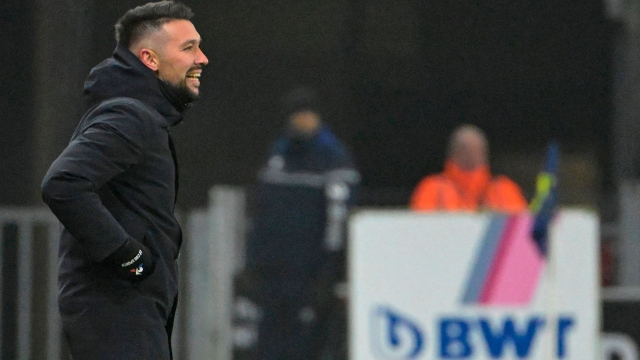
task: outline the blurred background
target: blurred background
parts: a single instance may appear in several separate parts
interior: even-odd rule
[[[624,51],[637,45],[629,41],[623,14],[611,14],[602,0],[546,4],[535,1],[433,2],[417,0],[244,1],[187,1],[196,13],[194,23],[204,40],[203,49],[211,61],[202,78],[202,99],[187,115],[184,124],[175,129],[181,164],[181,208],[203,206],[203,194],[214,184],[251,184],[268,145],[284,120],[279,117],[279,101],[282,94],[299,84],[315,85],[327,106],[326,120],[354,151],[363,176],[363,201],[405,205],[408,194],[422,176],[441,169],[447,137],[454,126],[464,122],[477,124],[488,133],[494,170],[513,177],[530,197],[547,141],[558,138],[564,155],[563,203],[603,206],[607,195],[615,192],[619,175],[639,175],[634,155],[615,153],[616,146],[635,134],[634,116],[626,112],[635,89],[624,92],[627,80],[637,78],[637,73],[626,73]],[[4,1],[2,15],[2,127],[0,205],[40,205],[39,184],[46,169],[64,147],[81,115],[82,86],[89,69],[111,54],[115,46],[113,24],[128,9],[145,1],[117,0],[107,2],[47,0]]]
[[[603,286],[625,284],[616,266],[625,208],[623,200],[640,176],[640,2],[615,0],[562,1],[558,2],[490,0],[479,2],[404,0],[183,1],[197,13],[193,21],[204,41],[202,48],[210,61],[201,78],[201,99],[174,131],[181,170],[179,208],[185,212],[207,206],[209,189],[217,185],[250,186],[269,146],[283,123],[279,107],[281,96],[298,84],[315,86],[326,106],[325,120],[353,151],[363,178],[359,206],[406,207],[412,189],[423,176],[441,170],[448,135],[459,123],[473,123],[485,130],[490,140],[492,171],[508,175],[520,185],[529,199],[533,196],[536,174],[540,170],[547,143],[556,138],[561,146],[560,204],[597,210],[602,222]],[[5,0],[0,6],[1,20],[0,145],[0,207],[42,207],[39,186],[46,169],[65,146],[82,114],[82,85],[91,67],[110,55],[115,47],[113,24],[125,11],[147,1],[115,0],[104,2],[80,0]]]

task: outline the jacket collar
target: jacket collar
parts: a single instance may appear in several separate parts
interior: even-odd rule
[[[149,105],[162,115],[162,119],[158,119],[161,127],[168,127],[176,125],[182,121],[184,108],[178,109],[164,94],[160,85],[160,81],[155,73],[141,62],[133,53],[123,46],[118,44],[112,56],[106,59],[92,69],[85,82],[84,90],[86,106],[89,108],[106,100],[117,97],[129,97],[137,99]]]
[[[443,175],[454,183],[457,188],[464,194],[465,198],[472,199],[477,199],[484,194],[492,176],[488,165],[484,165],[470,171],[464,170],[453,161],[451,160],[446,160],[444,168]]]

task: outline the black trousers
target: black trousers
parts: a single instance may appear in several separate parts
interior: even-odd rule
[[[150,297],[143,295],[135,289],[125,287],[123,288],[112,288],[110,294],[108,291],[93,293],[64,300],[59,303],[63,332],[73,360],[117,360],[126,359],[149,360],[172,360],[171,337],[177,301],[177,294],[170,309],[166,310]]]

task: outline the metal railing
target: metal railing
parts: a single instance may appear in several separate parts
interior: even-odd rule
[[[179,261],[180,271],[180,297],[172,340],[175,360],[203,359],[230,360],[232,356],[231,321],[233,288],[232,279],[242,260],[242,231],[244,224],[244,189],[222,186],[213,188],[210,193],[210,205],[207,209],[194,210],[182,217],[185,237]],[[0,208],[0,360],[66,360],[70,358],[63,339],[59,312],[57,304],[57,258],[59,239],[59,222],[49,210],[44,208]]]
[[[60,320],[56,302],[57,282],[58,220],[46,209],[20,208],[1,208],[0,213],[0,302],[2,311],[0,317],[0,360],[17,359],[61,359],[62,351],[60,329]]]

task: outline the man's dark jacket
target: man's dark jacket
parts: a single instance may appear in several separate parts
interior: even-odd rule
[[[119,45],[113,55],[92,69],[85,83],[85,93],[87,112],[77,127],[68,146],[50,167],[42,183],[42,197],[62,224],[59,254],[59,305],[65,332],[73,338],[86,334],[86,342],[69,345],[84,357],[111,358],[165,359],[169,351],[163,327],[171,320],[178,287],[177,258],[181,240],[181,231],[174,215],[177,187],[177,163],[168,128],[182,121],[183,104],[174,101],[155,75],[132,53]],[[131,282],[119,277],[112,266],[102,260],[132,237],[147,246],[157,262],[153,273],[140,282]],[[142,329],[144,336],[128,333],[129,328]]]
[[[334,184],[343,184],[348,188],[346,197],[343,201],[346,208],[352,207],[359,181],[359,174],[356,168],[351,154],[327,126],[323,125],[318,134],[309,139],[296,139],[285,133],[278,138],[270,151],[267,164],[260,171],[255,194],[255,208],[252,215],[251,230],[248,235],[247,246],[247,260],[248,266],[257,268],[284,267],[293,271],[292,276],[314,277],[323,265],[330,250],[326,250],[325,240],[328,220],[328,204],[327,195],[328,188]]]
[[[270,152],[267,163],[259,173],[251,219],[251,229],[247,236],[247,255],[246,264],[250,277],[254,277],[255,299],[261,308],[262,316],[258,329],[257,358],[262,360],[297,359],[318,359],[324,354],[331,313],[335,307],[334,286],[343,279],[345,229],[347,212],[354,202],[360,178],[351,154],[325,124],[316,135],[310,138],[300,139],[286,132],[278,138]],[[305,311],[313,311],[312,321],[300,315]]]

